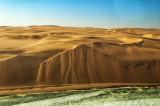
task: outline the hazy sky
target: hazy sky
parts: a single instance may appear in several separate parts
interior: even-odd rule
[[[52,25],[67,26],[90,27],[116,28],[121,27],[130,27],[153,28],[160,28],[160,0],[0,0],[0,26],[19,26],[42,25]]]

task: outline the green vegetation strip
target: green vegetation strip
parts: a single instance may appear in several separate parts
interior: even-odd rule
[[[92,90],[76,90],[72,91],[66,91],[58,92],[48,93],[32,94],[22,94],[13,96],[9,96],[0,98],[0,106],[9,106],[18,104],[22,103],[26,103],[36,101],[47,99],[52,98],[56,98],[60,97],[67,96],[75,94],[79,94],[93,92]]]
[[[118,88],[107,88],[101,89],[81,90],[77,90],[65,91],[48,93],[32,94],[24,94],[12,96],[5,97],[1,97],[0,100],[0,106],[9,106],[13,105],[28,106],[34,106],[38,105],[45,106],[66,106],[64,105],[71,106],[88,106],[101,105],[114,106],[123,105],[128,106],[132,105],[141,106],[149,105],[158,106],[159,103],[160,105],[160,87],[120,87]]]

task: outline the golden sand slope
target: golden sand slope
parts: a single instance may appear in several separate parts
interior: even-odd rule
[[[0,87],[9,86],[28,86],[37,85],[60,84],[68,84],[91,83],[159,83],[160,81],[160,29],[141,29],[137,28],[131,29],[130,28],[116,29],[85,28],[66,27],[51,26],[33,26],[29,27],[0,27]]]

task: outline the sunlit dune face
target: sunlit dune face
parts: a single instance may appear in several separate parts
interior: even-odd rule
[[[153,34],[144,34],[143,37],[150,38],[152,38]]]
[[[0,49],[2,50],[6,50],[10,49],[8,50],[13,49],[14,50],[15,49],[19,49],[24,47],[25,46],[36,43],[38,41],[26,39],[17,39],[19,40],[15,39],[1,38],[0,37],[0,41],[1,45],[0,43]]]
[[[125,37],[121,38],[118,38],[125,43],[132,43],[141,42],[142,40],[143,39],[135,38],[130,38]]]

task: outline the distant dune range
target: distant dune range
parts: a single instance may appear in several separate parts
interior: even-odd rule
[[[47,85],[60,84],[78,84],[101,83],[160,83],[160,29],[151,29],[129,28],[114,29],[88,28],[69,27],[49,26],[42,26],[20,27],[7,27],[3,26],[5,27],[0,27],[0,87],[19,86]]]

